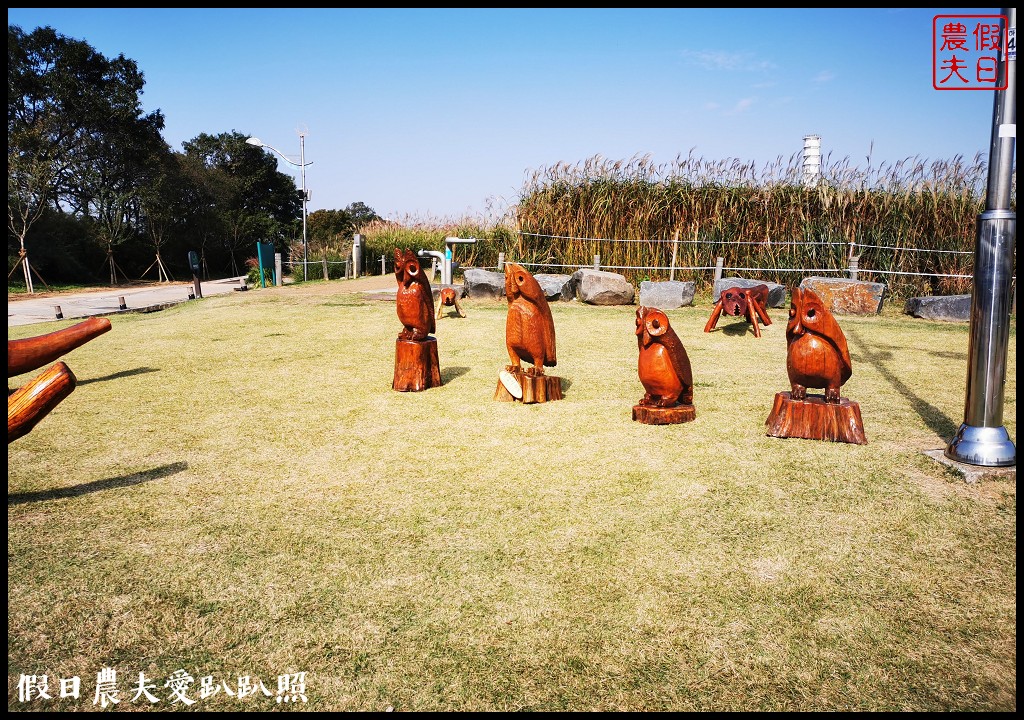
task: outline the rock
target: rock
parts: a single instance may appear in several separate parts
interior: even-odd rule
[[[576,289],[576,297],[582,302],[594,305],[633,305],[635,298],[635,289],[621,274],[584,268],[574,272],[571,281]]]
[[[572,295],[566,297],[565,288],[570,282],[571,276],[567,274],[541,274],[533,275],[545,294],[547,301],[572,300]]]
[[[505,274],[474,268],[464,269],[463,278],[463,285],[466,296],[475,299],[482,299],[502,300],[505,296]]]
[[[768,299],[768,307],[776,308],[785,306],[787,297],[787,288],[783,285],[767,281],[746,279],[735,277],[723,278],[715,282],[712,301],[717,303],[722,291],[730,287],[736,287],[747,288],[759,285],[764,285],[769,288]]]
[[[950,296],[930,296],[909,298],[905,304],[904,313],[918,318],[954,322],[961,322],[970,321],[972,304],[970,295],[954,295]]]
[[[880,283],[839,278],[807,277],[800,284],[801,289],[810,289],[816,293],[833,314],[841,315],[845,314],[860,315],[877,314],[881,312],[886,286]]]
[[[642,281],[640,285],[639,304],[648,307],[655,307],[662,310],[673,309],[688,305],[692,305],[695,292],[695,283],[691,281],[665,281],[661,282],[647,281]]]

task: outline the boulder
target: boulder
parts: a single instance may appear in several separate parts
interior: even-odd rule
[[[787,288],[783,285],[767,281],[731,277],[721,279],[715,282],[712,301],[717,302],[723,290],[733,287],[749,288],[758,285],[764,285],[768,287],[768,306],[774,308],[785,306],[787,297]]]
[[[474,268],[464,269],[463,278],[463,284],[465,295],[473,299],[483,299],[502,300],[505,296],[505,274]]]
[[[633,305],[635,298],[635,290],[622,274],[584,268],[575,272],[570,281],[575,288],[577,299],[585,303],[595,305]]]
[[[565,293],[565,288],[570,282],[571,276],[567,274],[542,274],[535,274],[534,277],[543,290],[548,301],[571,300],[573,295]]]
[[[840,278],[807,277],[800,284],[801,289],[810,289],[818,295],[834,315],[864,315],[877,314],[881,312],[885,291],[885,284]]]
[[[662,310],[673,309],[688,305],[692,305],[695,292],[695,283],[691,281],[664,281],[660,282],[648,281],[642,281],[640,285],[639,304],[648,307],[655,307]]]
[[[932,296],[914,297],[907,300],[905,304],[904,313],[919,318],[952,322],[965,322],[970,321],[972,302],[972,295],[954,295],[950,296]]]

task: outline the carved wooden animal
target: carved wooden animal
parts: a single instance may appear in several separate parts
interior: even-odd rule
[[[825,305],[817,294],[810,290],[797,287],[792,291],[792,300],[786,334],[788,344],[787,369],[792,388],[791,399],[796,400],[805,400],[807,388],[825,388],[824,399],[826,403],[840,404],[840,388],[852,376],[852,365],[845,336],[830,310]]]
[[[636,334],[639,348],[638,369],[639,378],[646,391],[639,405],[664,408],[680,404],[693,404],[693,384],[691,366],[685,348],[671,326],[668,317],[658,308],[640,306],[636,313]]]
[[[520,369],[523,363],[530,364],[533,368],[526,368],[526,373],[539,376],[544,374],[544,366],[553,367],[557,365],[554,322],[545,294],[537,281],[523,266],[513,263],[505,263],[506,298],[509,306],[506,324],[506,344],[511,363],[510,368]]]
[[[758,319],[766,326],[773,324],[765,309],[767,305],[769,290],[768,286],[762,284],[747,288],[739,286],[731,286],[723,289],[703,331],[710,332],[715,328],[720,317],[723,313],[727,316],[744,317],[751,323],[755,337],[761,337]]]
[[[460,304],[457,291],[451,287],[444,287],[440,289],[437,319],[441,318],[445,307],[454,307],[459,317],[467,317]]]
[[[398,283],[396,303],[398,317],[404,326],[398,337],[403,340],[421,341],[436,330],[432,290],[428,279],[423,271],[413,250],[404,251],[396,248],[395,255],[395,273]]]

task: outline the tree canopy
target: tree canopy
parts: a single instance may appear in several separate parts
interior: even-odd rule
[[[141,100],[145,79],[135,62],[121,55],[108,59],[83,40],[66,37],[47,26],[29,32],[9,24],[8,47],[8,257],[26,258],[27,248],[60,270],[66,245],[51,234],[62,222],[40,222],[36,232],[30,232],[38,220],[54,213],[66,215],[82,226],[72,237],[85,238],[94,248],[62,269],[79,274],[84,263],[109,264],[111,283],[117,279],[114,251],[128,255],[133,262],[159,261],[162,247],[184,264],[187,250],[195,249],[238,274],[241,259],[250,256],[257,241],[271,242],[285,254],[302,236],[302,199],[293,177],[278,171],[275,157],[245,142],[249,134],[238,132],[203,133],[183,144],[183,152],[173,151],[163,138],[164,116],[160,110],[145,113]],[[372,209],[357,201],[344,210],[330,211],[329,235],[353,232],[360,224],[378,217]],[[311,219],[311,241],[320,226]]]

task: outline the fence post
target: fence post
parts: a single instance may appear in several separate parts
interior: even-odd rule
[[[499,272],[503,272],[504,264],[505,252],[498,252],[497,271]]]
[[[381,255],[380,261],[381,263],[381,274],[382,276],[386,274],[385,261],[385,255]]]
[[[59,320],[64,318],[60,305],[54,305],[55,317]]]
[[[325,254],[322,258],[323,272],[323,276],[325,281],[329,281],[328,262]]]
[[[674,232],[673,242],[672,257],[670,271],[670,281],[674,281],[675,268],[677,257],[677,250],[679,235],[678,229]]]
[[[852,254],[849,259],[849,278],[852,280],[858,280],[859,259],[859,255],[854,256]]]
[[[717,284],[722,279],[722,275],[724,263],[724,257],[716,257],[716,266],[714,276],[714,284]]]
[[[363,262],[363,239],[362,235],[357,233],[353,237],[352,260],[352,279],[359,278]]]
[[[276,286],[283,286],[282,267],[282,253],[275,253],[275,282]]]
[[[593,269],[596,270],[600,270],[600,254],[595,254],[594,256],[594,260]]]

